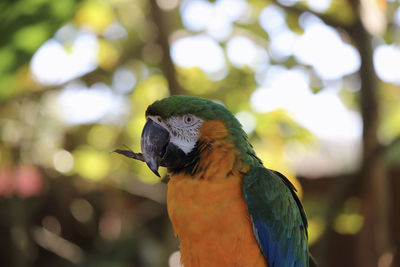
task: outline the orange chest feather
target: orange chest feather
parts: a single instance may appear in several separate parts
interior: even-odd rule
[[[229,143],[221,142],[213,142],[212,147],[206,148],[203,152],[198,167],[199,173],[194,177],[188,177],[184,174],[172,175],[168,185],[167,205],[169,214],[174,230],[180,241],[181,261],[185,267],[210,266],[267,266],[253,233],[251,223],[245,202],[243,198],[241,187],[244,174],[247,170],[247,166],[242,166],[237,154]],[[223,129],[218,129],[218,125],[210,125],[210,129],[203,127],[203,137],[205,136],[204,131],[208,130],[214,134],[223,135]],[[217,139],[213,136],[212,140]]]
[[[231,177],[225,181],[213,182],[201,180],[193,180],[189,178],[177,179],[172,178],[168,185],[168,212],[176,234],[180,240],[181,260],[185,267],[192,266],[267,266],[255,239],[246,206],[241,193],[239,177]]]

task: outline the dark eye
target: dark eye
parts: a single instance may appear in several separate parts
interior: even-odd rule
[[[193,121],[194,120],[192,116],[190,115],[185,115],[183,119],[186,125],[187,124],[191,124]]]

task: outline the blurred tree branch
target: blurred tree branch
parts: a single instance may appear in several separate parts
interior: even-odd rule
[[[368,33],[359,19],[356,29],[350,34],[355,42],[361,57],[361,63],[360,74],[362,83],[361,90],[361,113],[363,121],[363,153],[362,166],[360,171],[362,182],[362,198],[364,202],[362,213],[365,219],[364,224],[359,237],[358,247],[359,251],[357,256],[360,266],[376,266],[382,254],[393,249],[392,241],[390,237],[389,213],[390,199],[387,171],[383,162],[383,155],[379,151],[380,145],[377,134],[379,123],[379,99],[378,92],[379,88],[378,79],[375,72],[373,64],[373,58],[372,36]]]
[[[159,32],[158,38],[158,42],[161,47],[163,54],[161,65],[162,70],[168,82],[169,87],[171,95],[177,94],[181,94],[182,91],[176,77],[176,72],[175,67],[172,61],[170,53],[170,47],[168,38],[169,34],[168,23],[164,18],[164,14],[165,15],[159,7],[155,0],[149,0],[151,10],[150,13],[151,19],[154,21],[158,28]]]

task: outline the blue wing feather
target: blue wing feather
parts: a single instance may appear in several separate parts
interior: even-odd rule
[[[308,267],[309,258],[307,240],[307,222],[304,211],[299,200],[296,195],[294,186],[281,174],[262,167],[252,167],[246,176],[243,183],[243,192],[253,226],[253,230],[257,241],[268,263],[268,267]]]

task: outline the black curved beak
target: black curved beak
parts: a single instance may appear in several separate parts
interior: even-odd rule
[[[165,128],[158,124],[153,121],[152,119],[148,118],[146,123],[143,129],[141,137],[141,148],[144,159],[148,166],[156,175],[160,177],[158,170],[161,161],[166,151],[170,139],[169,132]]]

